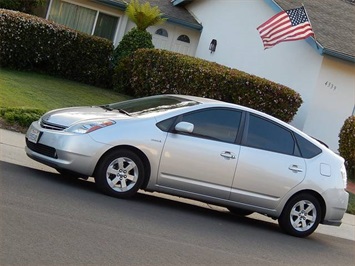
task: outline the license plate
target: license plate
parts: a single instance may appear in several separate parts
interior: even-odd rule
[[[28,140],[34,143],[37,143],[40,135],[40,131],[33,128],[31,128],[29,133],[28,134]]]

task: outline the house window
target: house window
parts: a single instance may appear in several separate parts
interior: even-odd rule
[[[190,38],[186,35],[181,35],[176,39],[183,42],[190,43]]]
[[[94,33],[95,36],[106,38],[113,41],[115,35],[116,29],[118,22],[118,17],[111,16],[100,12],[97,21]]]
[[[113,41],[115,34],[119,18],[109,15],[102,13],[98,11],[87,8],[59,0],[53,0],[51,10],[48,18],[53,21],[57,23],[62,24],[69,27],[74,29],[91,35],[95,35],[101,37],[106,38]]]
[[[155,34],[166,37],[168,37],[168,33],[165,29],[161,28],[157,30],[156,30]]]

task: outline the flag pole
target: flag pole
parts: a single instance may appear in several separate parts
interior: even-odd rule
[[[319,49],[318,41],[317,41],[315,32],[314,32],[312,24],[307,12],[305,7],[303,3],[302,2],[302,6],[304,10],[306,15],[311,27],[314,34],[314,39],[317,49],[318,51]]]

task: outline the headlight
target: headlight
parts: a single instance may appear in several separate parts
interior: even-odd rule
[[[115,125],[113,124],[117,123],[111,120],[93,120],[91,121],[87,121],[80,123],[74,125],[66,129],[65,131],[73,133],[82,134],[84,134],[92,132],[96,130],[104,128],[108,126]]]
[[[345,189],[347,186],[347,173],[344,163],[341,168],[341,175],[343,180],[344,186]]]

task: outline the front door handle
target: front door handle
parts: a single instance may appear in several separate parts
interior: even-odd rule
[[[289,167],[289,171],[290,170],[296,173],[299,172],[303,172],[303,169],[301,168],[297,165],[290,165]]]
[[[220,155],[225,158],[230,159],[235,159],[236,158],[234,154],[230,152],[226,151],[224,153],[223,151]]]

